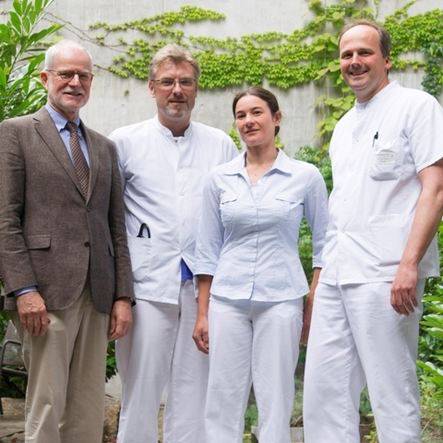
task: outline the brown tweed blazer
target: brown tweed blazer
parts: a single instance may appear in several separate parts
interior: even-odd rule
[[[79,297],[88,277],[95,308],[100,312],[109,313],[115,299],[122,297],[133,297],[132,275],[126,238],[121,184],[115,149],[111,141],[94,131],[83,127],[90,157],[90,178],[88,195],[85,202],[74,169],[64,144],[47,110],[43,107],[35,114],[3,121],[0,125],[0,271],[6,292],[5,309],[15,309],[14,291],[29,286],[36,285],[46,304],[48,311],[66,308]]]

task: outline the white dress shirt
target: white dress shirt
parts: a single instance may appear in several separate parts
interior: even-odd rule
[[[329,223],[323,255],[324,265],[319,281],[330,284],[357,284],[393,280],[408,238],[421,188],[418,172],[437,161],[443,157],[443,115],[441,107],[435,98],[425,92],[401,87],[397,82],[391,82],[370,100],[362,104],[358,103],[340,120],[334,131],[330,147],[334,186],[329,203]],[[419,278],[439,275],[439,265],[437,243],[435,237],[419,265]]]
[[[210,174],[203,193],[202,215],[197,242],[197,261],[195,274],[214,275],[210,294],[234,300],[251,299],[257,301],[276,302],[302,297],[310,290],[298,255],[298,237],[300,222],[305,215],[313,231],[313,267],[322,267],[321,255],[327,223],[327,193],[324,181],[319,171],[312,164],[290,159],[284,152],[280,151],[271,169],[253,186],[250,181],[244,165],[245,161],[243,153],[230,162],[218,167]]]
[[[204,177],[212,168],[233,158],[238,152],[233,142],[223,131],[195,122],[191,122],[183,137],[174,137],[171,131],[160,124],[157,117],[146,121],[121,128],[113,132],[110,137],[116,144],[124,187],[125,217],[135,283],[134,287],[136,298],[177,304],[180,290],[181,276],[180,264],[182,257],[190,269],[194,274],[195,268],[194,250],[196,234],[200,211],[202,186]],[[144,222],[149,229],[149,235],[146,229],[141,233],[142,237],[137,237]]]

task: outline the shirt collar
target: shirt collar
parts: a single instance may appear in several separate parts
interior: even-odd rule
[[[383,99],[393,90],[397,88],[399,85],[397,81],[390,81],[386,86],[379,91],[376,95],[366,102],[360,103],[356,100],[355,106],[358,111],[360,111],[364,110]]]
[[[225,164],[223,168],[224,168],[224,175],[235,175],[240,174],[241,176],[244,171],[245,160],[245,156],[246,152],[243,153],[237,156],[231,161],[230,162]]]
[[[45,107],[54,123],[59,133],[62,130],[66,129],[66,123],[69,121],[63,115],[58,112],[48,103],[45,106]],[[78,125],[79,127],[81,122],[79,117],[76,119],[72,121]]]
[[[225,168],[224,175],[245,175],[245,161],[246,151],[240,155],[236,157],[230,162],[225,164]],[[284,174],[291,174],[290,161],[289,157],[280,149],[278,149],[278,153],[276,158],[272,166],[267,174],[273,171],[280,172]]]
[[[170,129],[161,124],[158,118],[158,114],[154,117],[154,121],[155,125],[160,132],[166,137],[171,139],[171,140],[176,138]],[[183,139],[187,139],[191,136],[193,128],[193,125],[192,121],[191,121],[183,136]]]
[[[292,174],[292,172],[290,166],[290,158],[280,149],[278,149],[278,154],[275,160],[273,165],[270,170],[271,171],[275,170],[281,172],[285,174]]]

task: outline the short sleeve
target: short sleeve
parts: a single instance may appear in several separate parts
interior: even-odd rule
[[[409,140],[411,148],[411,152],[417,173],[426,167],[432,165],[443,157],[443,111],[441,106],[435,98],[427,94],[424,98],[413,110],[414,113],[411,119],[411,125],[409,129]]]

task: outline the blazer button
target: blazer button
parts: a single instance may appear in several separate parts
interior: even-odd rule
[[[90,243],[91,242],[88,241],[84,242],[84,246],[87,247],[91,246],[90,245]]]

